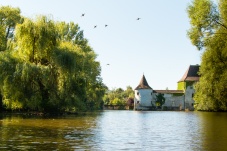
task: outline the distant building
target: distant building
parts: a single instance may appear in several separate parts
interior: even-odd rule
[[[149,110],[150,107],[152,107],[152,102],[154,101],[154,97],[153,90],[148,84],[146,79],[144,75],[143,75],[141,80],[140,81],[139,85],[135,88],[135,92],[134,105],[134,109],[137,110]]]
[[[135,89],[134,108],[136,110],[149,110],[156,107],[156,95],[160,94],[164,94],[163,95],[165,99],[165,103],[162,106],[163,109],[170,110],[184,110],[182,109],[194,110],[194,102],[193,98],[195,91],[193,87],[194,84],[199,81],[199,77],[198,73],[200,65],[190,65],[189,67],[183,76],[178,82],[178,85],[177,90],[153,90],[149,85],[144,75],[142,77],[139,84]]]

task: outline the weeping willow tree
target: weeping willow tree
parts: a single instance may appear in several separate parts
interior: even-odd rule
[[[20,9],[18,8],[13,8],[9,6],[2,6],[0,10],[0,51],[2,51],[6,50],[7,44],[7,43],[13,36],[16,24],[22,22],[23,19],[20,14]]]
[[[13,37],[10,43],[7,43],[6,50],[0,53],[0,90],[2,98],[2,102],[4,107],[11,110],[18,109],[35,110],[49,112],[69,111],[90,110],[99,108],[105,91],[105,86],[102,82],[100,75],[101,68],[99,62],[96,61],[96,54],[88,44],[87,40],[83,36],[83,31],[81,31],[78,25],[73,23],[55,22],[47,17],[45,16],[39,16],[32,20],[25,17],[21,23],[18,22],[15,27],[15,31],[12,36]]]

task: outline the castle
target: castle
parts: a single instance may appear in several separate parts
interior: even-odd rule
[[[149,85],[144,75],[142,77],[139,84],[135,89],[134,108],[134,110],[150,110],[157,107],[156,102],[157,98],[156,100],[157,95],[161,94],[164,98],[165,102],[162,106],[162,109],[171,110],[194,110],[194,102],[193,98],[195,91],[193,87],[194,84],[199,81],[199,77],[198,73],[200,65],[190,65],[189,67],[183,76],[178,82],[178,85],[177,90],[153,90]]]

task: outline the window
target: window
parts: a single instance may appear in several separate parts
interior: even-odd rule
[[[137,95],[139,95],[139,92],[137,92]]]
[[[192,99],[194,97],[194,93],[192,93]]]
[[[152,91],[151,94],[152,96]]]
[[[139,101],[137,101],[137,104],[139,104]]]

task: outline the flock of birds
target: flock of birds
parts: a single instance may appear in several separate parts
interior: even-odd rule
[[[83,17],[85,16],[85,13],[84,13],[80,16]],[[135,20],[140,20],[142,18],[138,18]],[[109,25],[105,24],[105,28],[106,27]],[[95,25],[94,28],[97,28],[97,25]]]
[[[85,13],[84,13],[80,16],[83,17],[85,16]],[[135,19],[139,21],[141,18],[137,17],[139,18]],[[105,27],[108,27],[107,23],[106,25],[105,23]],[[97,28],[97,25],[95,25],[94,28]],[[109,64],[105,64],[109,66],[111,64],[107,63]]]

